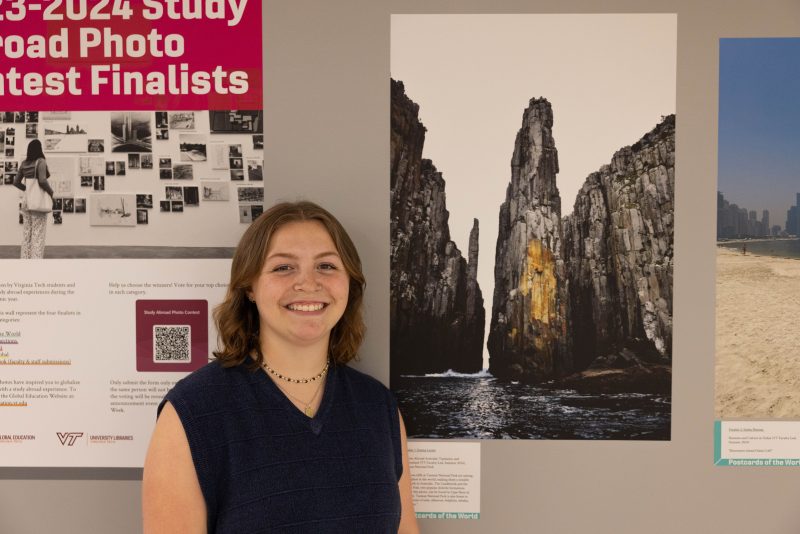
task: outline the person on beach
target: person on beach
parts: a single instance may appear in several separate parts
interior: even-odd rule
[[[746,244],[745,242],[742,246],[742,254],[745,255],[746,255],[747,249]]]
[[[287,531],[301,533],[419,533],[412,502],[405,431],[394,396],[380,382],[346,365],[355,357],[364,336],[362,305],[365,282],[357,250],[341,224],[328,211],[310,202],[276,204],[249,226],[235,251],[226,299],[213,311],[221,348],[214,353],[215,360],[178,382],[161,403],[157,422],[145,461],[143,479],[144,533],[229,533]]]
[[[43,152],[41,143],[38,139],[34,139],[28,144],[26,157],[19,166],[13,185],[22,191],[26,191],[27,187],[25,181],[36,179],[40,187],[52,198],[54,194],[53,190],[47,180],[50,175]],[[45,239],[48,213],[28,210],[27,205],[23,202],[22,210],[23,224],[23,234],[20,258],[25,259],[40,259],[44,257]]]

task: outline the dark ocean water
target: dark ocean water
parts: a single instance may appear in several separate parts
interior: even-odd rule
[[[780,240],[756,240],[725,242],[719,243],[719,246],[741,251],[743,244],[746,244],[748,253],[770,256],[792,258],[800,258],[800,239],[782,239]]]
[[[671,398],[665,395],[639,394],[583,394],[570,390],[552,390],[530,385],[497,380],[489,375],[479,376],[439,376],[429,377],[402,377],[392,382],[392,388],[398,399],[409,438],[533,439],[591,439],[670,440]]]

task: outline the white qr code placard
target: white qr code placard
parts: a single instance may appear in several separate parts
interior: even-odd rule
[[[187,362],[191,361],[190,347],[191,347],[191,325],[153,325],[153,361],[157,363],[166,363]]]

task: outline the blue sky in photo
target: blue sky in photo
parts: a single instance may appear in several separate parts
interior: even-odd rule
[[[764,209],[770,210],[770,224],[785,226],[786,212],[796,202],[796,193],[800,192],[800,38],[737,38],[720,40],[718,187],[728,201],[750,210],[756,210],[760,221]]]

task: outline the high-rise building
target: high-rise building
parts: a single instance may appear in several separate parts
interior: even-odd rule
[[[770,233],[770,223],[769,210],[763,210],[762,215],[762,235],[769,237]]]
[[[798,206],[792,206],[787,213],[786,228],[786,232],[791,235],[797,235],[798,218],[797,216],[798,210]]]

